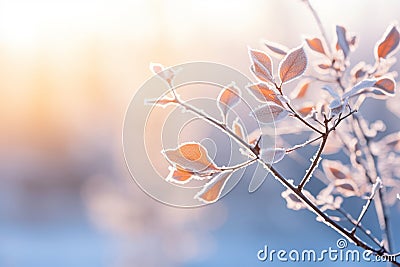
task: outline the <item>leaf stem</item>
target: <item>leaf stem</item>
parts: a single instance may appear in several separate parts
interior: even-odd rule
[[[303,1],[311,12],[317,24],[321,34],[325,42],[327,47],[330,54],[332,54],[332,52],[331,47],[330,47],[328,38],[320,18],[318,14],[309,1],[310,0],[303,0]]]

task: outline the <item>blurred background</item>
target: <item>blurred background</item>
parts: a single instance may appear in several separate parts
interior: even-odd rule
[[[304,35],[318,35],[318,30],[310,13],[300,0],[267,1],[121,0],[37,0],[0,0],[0,266],[8,267],[33,266],[89,266],[104,267],[141,266],[251,266],[267,264],[257,261],[256,254],[265,244],[275,249],[310,248],[335,246],[338,234],[315,221],[315,217],[307,211],[296,212],[286,209],[286,202],[279,196],[283,189],[274,179],[267,180],[259,191],[253,194],[247,192],[248,181],[242,181],[231,193],[216,204],[198,209],[181,209],[169,207],[155,201],[142,192],[132,180],[124,162],[121,137],[124,114],[134,93],[150,75],[149,62],[160,62],[167,66],[195,60],[219,62],[233,67],[250,76],[247,46],[263,49],[260,40],[267,39],[293,47],[300,44]],[[331,39],[335,23],[343,25],[360,36],[360,46],[351,59],[373,61],[373,46],[390,23],[399,19],[400,1],[337,0],[333,1],[312,1],[327,28]],[[293,176],[304,170],[293,163],[287,173]],[[392,208],[392,225],[399,225],[398,208]],[[400,240],[400,232],[394,227],[394,235]],[[392,130],[400,125],[392,124]]]

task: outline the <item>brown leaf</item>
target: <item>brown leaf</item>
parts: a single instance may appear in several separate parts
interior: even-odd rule
[[[272,73],[272,62],[270,57],[265,53],[261,51],[253,49],[249,49],[249,53],[252,64],[251,69],[257,78],[263,81],[268,82],[274,83],[274,79]]]
[[[239,121],[238,117],[237,119],[233,121],[233,123],[232,127],[233,131],[236,135],[242,139],[244,139],[245,135],[244,136],[244,131],[242,126],[239,122]]]
[[[350,170],[339,161],[325,160],[322,163],[323,169],[328,179],[333,180],[350,179]]]
[[[185,143],[181,145],[176,149],[164,150],[163,153],[168,160],[173,164],[177,166],[181,169],[189,171],[198,173],[207,171],[212,170],[216,170],[218,169],[211,159],[209,157],[207,151],[201,144],[193,142],[188,142],[190,143]]]
[[[334,184],[337,191],[343,195],[344,197],[359,196],[360,194],[360,193],[356,184],[351,180],[347,179],[342,179],[344,180],[335,180]]]
[[[169,84],[171,85],[172,82],[175,77],[176,73],[172,68],[165,68],[162,64],[156,63],[150,63],[150,68],[153,73],[158,75],[158,76]]]
[[[258,107],[254,112],[255,117],[259,122],[264,123],[268,123],[277,122],[285,118],[286,118],[289,113],[288,111],[281,106],[273,103]]]
[[[306,116],[310,114],[314,107],[315,106],[311,103],[309,104],[307,104],[303,106],[303,107],[298,110],[298,111],[302,116]]]
[[[265,41],[265,43],[266,47],[274,53],[280,56],[285,56],[289,50],[288,48],[280,44],[275,43],[273,42]]]
[[[189,171],[184,170],[177,167],[177,168],[170,167],[170,173],[166,179],[166,181],[171,181],[177,183],[183,184],[189,182],[192,178],[194,175],[194,173]]]
[[[362,78],[367,74],[366,67],[366,63],[363,61],[360,62],[354,66],[350,72],[351,76],[352,76],[354,81],[357,81]]]
[[[246,87],[250,92],[252,94],[260,101],[262,102],[266,102],[271,101],[279,105],[283,105],[279,99],[275,90],[271,88],[268,84],[264,83],[256,83],[258,84],[253,84]]]
[[[374,87],[381,91],[383,93],[387,95],[392,96],[395,94],[395,89],[396,85],[395,81],[390,78],[380,78],[375,82]]]
[[[282,83],[286,83],[302,75],[306,69],[307,65],[307,57],[302,46],[288,52],[288,53],[280,63],[279,68],[279,72],[280,78]]]
[[[325,70],[331,68],[331,65],[322,63],[317,65],[320,69]]]
[[[387,30],[381,40],[376,44],[375,51],[375,55],[377,59],[381,58],[385,58],[390,54],[398,47],[400,38],[400,35],[395,25],[391,25]]]
[[[217,201],[220,197],[222,191],[228,179],[232,174],[232,172],[224,172],[220,173],[208,183],[204,186],[204,188],[194,197],[205,203],[213,203]]]
[[[296,88],[292,93],[290,98],[293,99],[298,99],[303,98],[306,94],[308,89],[311,82],[312,81],[308,79],[304,79],[298,84]]]
[[[337,50],[342,50],[345,58],[347,58],[348,54],[349,54],[350,50],[349,44],[347,38],[347,32],[345,28],[341,26],[337,25],[336,27],[337,41]]]
[[[326,55],[326,53],[323,46],[322,41],[318,38],[316,38],[310,39],[307,38],[305,39],[309,47],[313,50],[319,53]]]
[[[351,37],[350,41],[348,41],[350,47],[355,47],[357,42],[357,35],[356,37],[355,35]]]
[[[231,84],[223,89],[219,95],[217,100],[218,108],[220,109],[221,113],[225,120],[228,111],[233,107],[239,103],[240,99],[240,92],[238,87],[237,87],[233,84]]]

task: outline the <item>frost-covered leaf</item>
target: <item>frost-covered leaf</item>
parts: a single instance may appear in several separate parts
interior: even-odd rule
[[[395,25],[391,25],[386,31],[381,40],[378,41],[375,47],[375,56],[378,61],[380,57],[381,58],[385,58],[389,56],[390,54],[396,50],[399,44],[400,39],[400,35],[398,30],[396,26]]]
[[[311,82],[311,80],[307,79],[305,79],[300,82],[299,83],[295,89],[291,94],[290,98],[293,99],[298,99],[303,98],[306,94],[308,90],[309,86]]]
[[[150,70],[155,74],[165,81],[170,85],[171,85],[174,78],[175,78],[176,72],[171,68],[165,68],[162,64],[158,63],[150,63]]]
[[[340,49],[341,51],[342,49],[345,58],[347,58],[348,54],[349,54],[350,50],[349,44],[347,40],[347,32],[345,28],[341,26],[337,25],[336,27],[336,31],[337,39],[338,43],[337,43]]]
[[[326,55],[326,53],[323,46],[322,41],[318,38],[312,38],[314,39],[305,38],[306,42],[308,45],[312,50],[322,54]]]
[[[166,179],[166,181],[182,184],[189,182],[191,179],[195,178],[196,174],[190,171],[187,171],[178,167],[176,168],[169,166],[170,173],[169,174]],[[199,179],[199,177],[196,177],[196,179]]]
[[[264,42],[266,46],[269,50],[275,54],[276,54],[282,57],[286,55],[289,50],[286,46],[276,43],[268,41],[266,41]]]
[[[255,110],[254,113],[256,119],[261,123],[269,123],[276,122],[282,120],[288,116],[289,112],[281,106],[273,103],[272,103],[260,107]]]
[[[299,110],[298,108],[298,114],[299,112],[302,116],[306,116],[308,115],[312,112],[314,108],[314,104],[312,103],[308,103],[304,104]]]
[[[218,97],[217,102],[218,108],[219,108],[224,119],[226,118],[228,111],[238,104],[240,100],[240,91],[238,87],[234,84],[232,83],[223,89],[220,93]]]
[[[242,139],[244,139],[245,136],[244,131],[242,126],[239,122],[239,119],[238,118],[234,120],[232,125],[232,129],[235,134]]]
[[[162,151],[164,155],[173,165],[185,170],[193,172],[199,173],[211,170],[217,170],[217,167],[209,157],[207,151],[201,144],[193,142],[187,142],[189,143],[184,143],[175,149],[171,149]]]
[[[365,62],[363,61],[360,62],[354,66],[350,72],[350,75],[353,77],[354,81],[357,81],[362,78],[366,76],[367,72],[367,66]]]
[[[284,157],[286,153],[286,150],[282,148],[264,148],[266,149],[261,149],[260,156],[260,157],[264,162],[272,164],[272,163],[276,163],[282,160]]]
[[[291,190],[287,189],[287,190],[281,193],[281,195],[287,202],[287,208],[294,210],[299,210],[307,208],[307,205],[303,203],[303,201],[298,198]],[[309,191],[303,189],[302,192],[311,202],[315,203],[315,199]]]
[[[348,103],[348,98],[344,98],[346,99],[343,101],[339,99],[335,99],[331,102],[329,106],[330,112],[330,116],[333,117],[341,113],[343,113]]]
[[[272,73],[272,61],[270,57],[265,52],[258,50],[253,49],[249,49],[249,53],[252,64],[251,69],[257,78],[263,81],[267,82],[274,83],[274,79]]]
[[[375,79],[367,79],[360,81],[360,82],[353,86],[353,88],[344,94],[343,93],[343,98],[350,97],[357,94],[358,93],[362,90],[364,89],[373,87],[377,80]]]
[[[396,84],[394,80],[390,78],[388,78],[382,77],[377,80],[373,86],[375,88],[376,88],[383,93],[390,96],[393,96],[395,93]]]
[[[338,93],[330,86],[329,85],[325,85],[321,88],[326,91],[335,99],[340,99],[340,97]]]
[[[341,163],[340,161],[336,161],[330,160],[325,159],[324,161],[323,159],[322,166],[324,171],[328,179],[332,180],[332,181],[336,180],[351,179],[350,172],[349,168]]]
[[[282,83],[286,83],[302,75],[306,69],[307,65],[307,57],[305,53],[304,49],[302,46],[289,51],[287,54],[282,60],[279,65],[279,72],[280,78]]]
[[[196,193],[195,199],[197,199],[205,203],[213,203],[217,201],[220,197],[222,191],[226,184],[226,183],[233,172],[229,171],[227,172],[223,172],[218,174],[214,177],[213,177],[211,181],[206,184],[201,191],[197,194]]]
[[[323,63],[317,64],[317,67],[320,68],[320,69],[325,71],[331,68],[331,65],[329,64]]]
[[[277,93],[271,86],[265,83],[256,83],[258,84],[253,84],[249,85],[246,87],[252,95],[254,95],[256,99],[262,102],[266,102],[271,101],[279,105],[282,105]]]
[[[360,195],[360,193],[357,186],[353,180],[347,179],[343,179],[339,180],[335,180],[334,183],[336,190],[340,193],[345,197],[358,196]]]
[[[363,92],[370,92],[372,91],[370,90],[365,90],[367,89],[374,88],[377,90],[372,92],[376,94],[382,93],[389,96],[393,96],[395,93],[395,89],[396,85],[394,80],[390,78],[386,77],[381,77],[377,79],[367,79],[363,80],[358,83],[350,90],[344,94],[343,93],[343,98],[345,98],[350,97]]]

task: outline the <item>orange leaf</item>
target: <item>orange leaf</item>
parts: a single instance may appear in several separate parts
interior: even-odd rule
[[[311,113],[312,109],[313,111],[314,106],[313,104],[309,104],[307,105],[306,105],[299,109],[298,111],[302,116],[306,116]]]
[[[319,53],[326,55],[323,45],[320,39],[318,38],[316,38],[310,39],[307,38],[305,39],[309,47],[313,50]]]
[[[395,81],[389,78],[382,78],[375,82],[374,87],[381,91],[383,93],[387,95],[392,96],[395,94],[395,88],[396,86]]]
[[[359,79],[364,77],[367,73],[366,68],[366,63],[363,61],[360,62],[354,66],[350,72],[351,75],[355,81],[359,80]]]
[[[167,83],[171,85],[172,81],[174,78],[176,74],[176,72],[171,68],[165,68],[162,64],[156,63],[150,63],[150,68],[153,73],[158,75],[161,79],[165,80]]]
[[[252,61],[252,65],[251,69],[257,78],[263,81],[268,82],[274,83],[274,79],[272,73],[272,62],[270,57],[265,53],[261,51],[253,49],[249,49],[249,53],[251,61]]]
[[[218,169],[213,162],[209,157],[206,149],[202,145],[198,143],[191,142],[189,143],[185,143],[180,146],[176,149],[172,149],[163,151],[163,153],[168,160],[173,164],[184,170],[195,172],[203,172],[211,170],[215,170]]]
[[[377,59],[381,58],[385,58],[398,47],[400,38],[400,35],[398,31],[396,26],[392,25],[391,28],[389,27],[386,32],[382,38],[377,44],[375,48],[375,55]]]
[[[283,105],[279,99],[275,90],[271,89],[269,85],[264,83],[256,83],[258,84],[253,84],[246,87],[250,92],[252,94],[260,101],[262,102],[266,102],[271,101],[279,105]]]
[[[307,66],[307,57],[304,51],[303,47],[301,47],[290,51],[280,63],[279,68],[279,73],[282,84],[290,81],[298,77],[303,74]]]
[[[222,191],[228,179],[232,174],[234,172],[225,172],[218,174],[218,176],[214,178],[208,183],[204,186],[204,188],[194,197],[205,203],[213,203],[217,201],[220,197]]]
[[[296,99],[303,98],[306,94],[309,87],[311,81],[307,79],[303,80],[298,84],[296,89],[295,89],[291,95],[292,100],[293,99]]]
[[[181,169],[179,167],[175,168],[169,167],[170,171],[169,175],[167,176],[166,181],[170,181],[183,184],[184,183],[188,182],[194,175],[194,173],[192,172]]]
[[[243,128],[239,122],[238,117],[233,123],[232,128],[235,134],[242,139],[244,139],[244,132]]]
[[[227,113],[229,110],[231,108],[238,104],[240,100],[240,92],[238,87],[237,87],[233,84],[231,84],[224,88],[221,92],[218,97],[218,107],[220,110],[223,117],[226,118]]]

